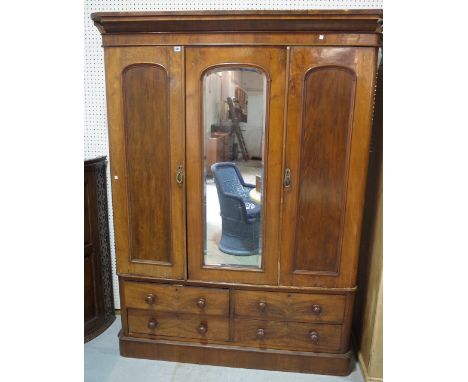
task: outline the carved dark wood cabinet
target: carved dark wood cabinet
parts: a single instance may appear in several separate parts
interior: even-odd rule
[[[134,13],[98,13],[91,15],[104,40],[110,155],[117,262],[120,283],[122,328],[120,335],[120,352],[124,356],[251,368],[345,375],[351,371],[350,327],[356,288],[356,274],[370,140],[377,56],[381,38],[381,11],[301,11]]]
[[[115,319],[112,280],[111,260],[109,242],[107,193],[106,182],[106,157],[101,157],[84,162],[84,337],[86,342],[92,339],[103,332]]]

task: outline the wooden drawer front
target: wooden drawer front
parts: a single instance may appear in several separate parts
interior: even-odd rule
[[[287,321],[317,322],[338,323],[342,323],[344,319],[345,308],[346,304],[346,296],[342,295],[312,294],[287,293],[273,292],[244,291],[234,291],[235,305],[235,316],[268,319],[275,319]]]
[[[212,315],[229,316],[229,291],[222,289],[206,288],[145,283],[139,283],[127,282],[123,284],[124,289],[125,303],[128,308],[149,309],[164,312],[170,312],[191,313]]]
[[[193,338],[227,341],[229,338],[229,318],[211,317],[193,315],[179,314],[157,313],[153,311],[128,309],[128,322],[129,334],[146,334],[158,336]]]
[[[235,329],[234,340],[241,345],[278,348],[281,349],[290,349],[310,351],[317,351],[340,352],[341,340],[342,325],[336,325],[274,321],[239,319],[235,319]]]

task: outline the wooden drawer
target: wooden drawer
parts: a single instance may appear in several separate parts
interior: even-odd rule
[[[229,319],[220,317],[211,317],[195,315],[180,314],[158,313],[153,311],[143,310],[128,309],[128,322],[129,334],[146,334],[159,336],[206,339],[226,341],[229,339]]]
[[[127,308],[146,309],[155,310],[161,312],[170,312],[191,313],[212,315],[229,316],[229,291],[224,289],[205,288],[173,285],[146,283],[123,282],[125,304]]]
[[[235,319],[234,340],[241,345],[284,349],[312,351],[318,351],[337,352],[341,351],[341,340],[342,326],[338,325],[322,324],[258,320],[240,319]]]
[[[277,292],[249,291],[234,291],[234,309],[236,317],[248,317],[262,319],[268,319],[288,321],[316,322],[339,323],[343,323],[346,303],[346,296],[342,295],[312,294],[289,293]]]

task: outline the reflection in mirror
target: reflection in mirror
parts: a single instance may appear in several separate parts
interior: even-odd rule
[[[264,194],[263,190],[264,178],[263,172],[265,128],[266,90],[266,76],[258,69],[246,68],[220,68],[207,72],[203,79],[204,170],[205,212],[204,264],[211,266],[252,267],[260,268],[262,264],[262,223]]]

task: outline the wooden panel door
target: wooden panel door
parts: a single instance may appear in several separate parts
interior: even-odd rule
[[[290,56],[285,163],[288,178],[283,189],[283,203],[280,283],[284,285],[330,287],[353,287],[355,282],[370,137],[373,94],[376,60],[376,50],[371,48],[309,47],[292,47]]]
[[[187,173],[187,211],[188,279],[234,283],[267,284],[278,285],[278,271],[282,157],[284,119],[286,56],[286,49],[275,47],[186,47],[186,97]],[[265,122],[263,154],[264,178],[263,186],[265,198],[262,203],[262,264],[257,268],[250,268],[239,266],[218,266],[208,265],[204,262],[205,238],[204,190],[205,174],[203,111],[203,79],[206,72],[220,68],[227,70],[235,70],[241,68],[249,68],[260,71],[265,77],[266,91]]]
[[[116,249],[117,255],[117,271],[122,274],[132,274],[174,279],[185,279],[185,189],[183,175],[185,153],[184,134],[184,50],[180,47],[129,47],[125,48],[110,48],[105,51],[111,171]]]

